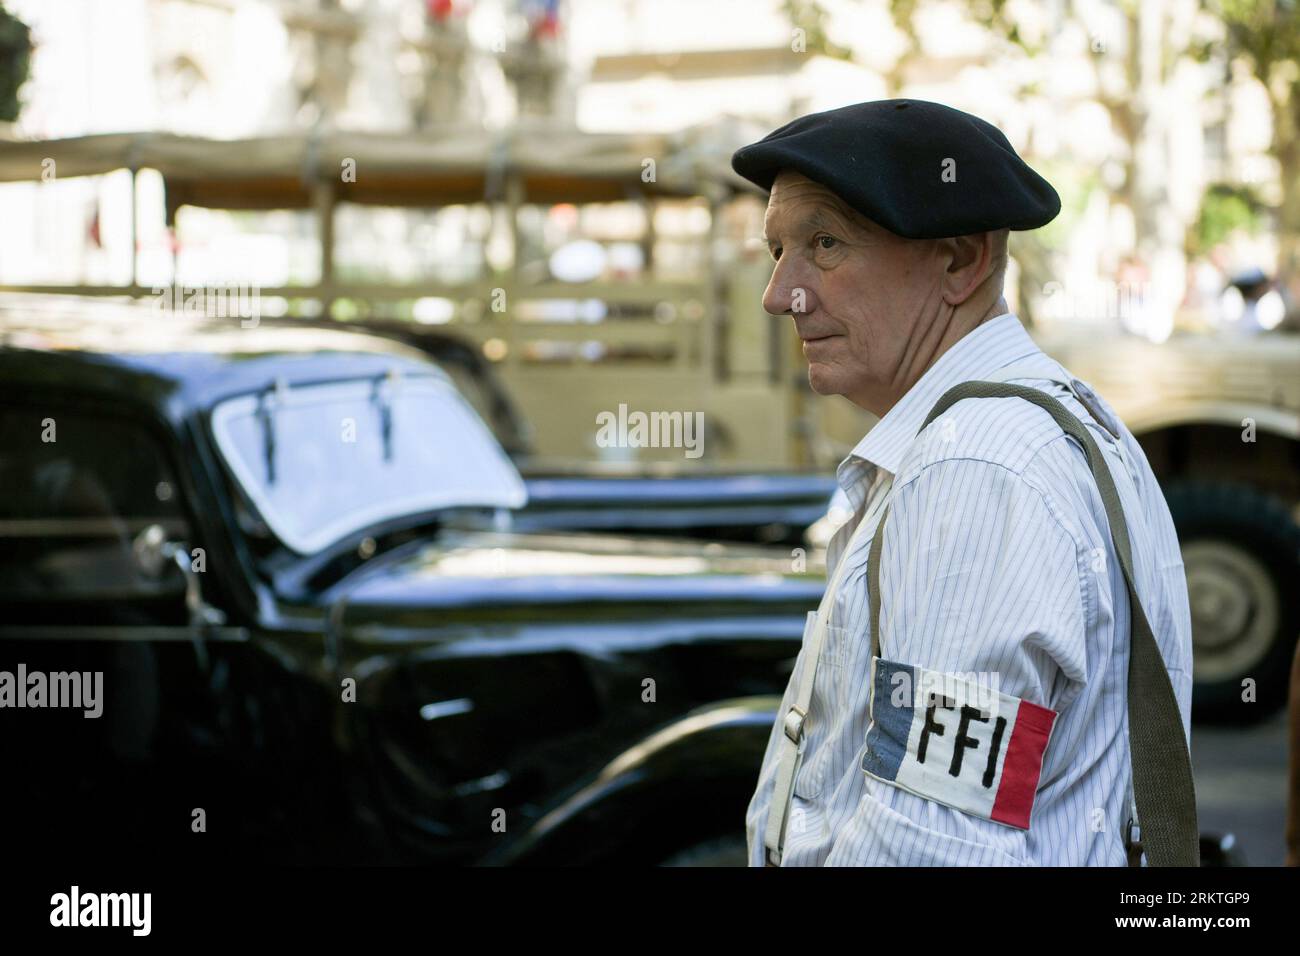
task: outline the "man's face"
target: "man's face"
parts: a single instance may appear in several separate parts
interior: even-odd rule
[[[889,406],[912,383],[907,381],[916,352],[924,349],[927,328],[940,308],[944,263],[935,242],[904,239],[871,222],[844,203],[827,188],[793,171],[782,171],[774,182],[765,217],[764,236],[776,264],[763,298],[764,309],[773,314],[791,314],[807,360],[811,387],[821,395],[840,394],[870,411]]]

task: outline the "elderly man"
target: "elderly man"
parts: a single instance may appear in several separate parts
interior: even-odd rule
[[[798,118],[733,155],[735,171],[770,192],[764,235],[776,265],[763,300],[767,312],[791,315],[816,393],[843,397],[881,419],[838,467],[837,480],[855,513],[830,540],[828,593],[809,622],[746,817],[751,865],[1125,865],[1196,865],[1197,837],[1189,759],[1191,676],[1190,615],[1178,543],[1165,501],[1139,445],[1105,402],[1036,347],[1002,297],[1009,231],[1042,227],[1060,211],[1056,191],[1021,160],[998,129],[968,114],[925,101],[890,99]]]

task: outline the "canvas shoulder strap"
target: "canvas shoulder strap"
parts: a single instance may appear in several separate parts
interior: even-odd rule
[[[925,420],[921,430],[955,403],[967,398],[1019,397],[1046,410],[1063,430],[1081,444],[1101,497],[1130,600],[1131,637],[1127,692],[1133,791],[1142,832],[1143,849],[1151,866],[1199,866],[1199,838],[1193,778],[1183,724],[1169,676],[1135,586],[1131,544],[1117,488],[1097,444],[1085,426],[1062,403],[1038,389],[1003,382],[970,381],[945,391]],[[880,559],[888,510],[886,505],[870,547],[868,561],[869,609],[873,657],[879,655]],[[1027,371],[1022,377],[1061,379]],[[1011,377],[1006,369],[999,377]]]

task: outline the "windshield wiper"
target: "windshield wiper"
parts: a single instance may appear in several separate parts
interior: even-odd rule
[[[393,458],[393,404],[401,385],[400,371],[394,368],[375,380],[373,395],[373,400],[379,405],[383,455],[383,461],[391,462]]]
[[[284,379],[277,379],[274,385],[263,391],[258,397],[257,417],[262,426],[263,434],[263,452],[266,469],[268,486],[274,484],[276,480],[275,462],[276,440],[273,418],[274,407],[282,406],[287,399],[288,387]]]

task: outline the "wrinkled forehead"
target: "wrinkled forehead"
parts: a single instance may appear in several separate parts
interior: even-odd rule
[[[781,231],[799,228],[830,229],[845,232],[878,232],[882,229],[849,205],[831,189],[794,170],[782,170],[774,180],[764,217],[764,231],[770,237]]]

